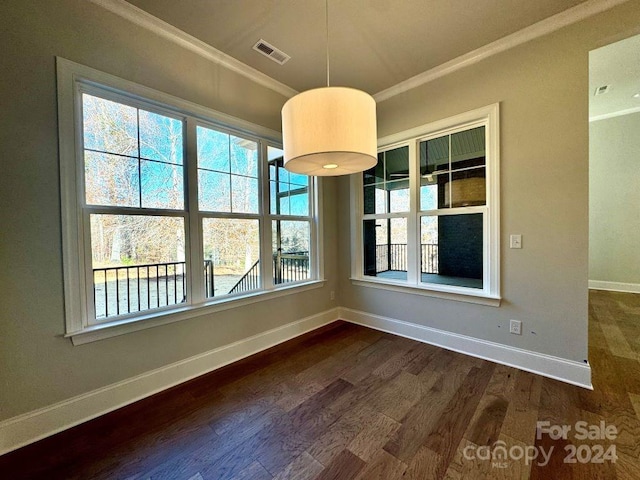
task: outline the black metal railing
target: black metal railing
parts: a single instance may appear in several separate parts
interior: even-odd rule
[[[395,271],[407,271],[407,244],[383,244],[381,245],[376,245],[376,272]],[[421,244],[421,273],[438,273],[438,244]]]
[[[128,266],[108,267],[93,269],[95,314],[97,319],[144,311],[184,303],[186,299],[186,262],[167,262],[161,263]],[[307,251],[280,253],[273,256],[274,274],[274,283],[278,284],[309,279],[309,256]],[[258,260],[239,279],[226,294],[233,294],[258,289],[260,285],[260,269]],[[206,298],[214,298],[215,292],[214,260],[206,259],[203,267],[205,294]]]
[[[278,284],[308,279],[309,277],[309,255],[307,251],[289,252],[283,253],[279,251],[273,256],[274,266],[274,283]]]
[[[257,260],[252,266],[238,281],[234,286],[230,289],[229,294],[252,290],[259,288],[260,282],[259,260]]]
[[[142,265],[111,267],[93,269],[94,287],[94,301],[96,318],[100,318],[126,314],[183,303],[186,298],[185,262],[167,262]]]
[[[438,274],[438,244],[421,244],[421,273],[430,274]]]
[[[384,244],[382,245],[376,245],[376,269],[378,272],[387,271],[407,271],[407,244]]]

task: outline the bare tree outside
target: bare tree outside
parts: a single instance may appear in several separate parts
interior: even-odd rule
[[[183,121],[83,93],[83,135],[85,166],[85,197],[87,205],[134,208],[130,214],[90,214],[90,223],[96,318],[106,317],[179,303],[185,300],[185,226],[183,217],[168,212],[184,211]],[[144,209],[168,210],[167,215],[144,215]]]
[[[186,224],[184,138],[185,120],[84,93],[82,97],[85,199],[89,213],[96,318],[103,318],[170,306],[186,301],[188,294],[186,278]],[[232,294],[260,288],[260,203],[259,142],[216,129],[200,125],[196,129],[198,192],[198,208],[192,210],[192,215],[200,215],[204,262],[202,269],[207,297]],[[274,241],[273,266],[275,284],[309,277],[309,257],[310,221],[281,219],[274,222]],[[269,148],[281,156],[270,162],[270,170],[277,174],[270,179],[272,215],[309,217],[309,177],[287,173],[282,166],[282,150]]]

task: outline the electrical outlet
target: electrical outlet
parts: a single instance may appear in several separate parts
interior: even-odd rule
[[[522,331],[522,322],[519,320],[510,320],[510,333],[513,334],[517,335],[521,335]]]
[[[330,291],[330,300],[335,300],[335,291]]]

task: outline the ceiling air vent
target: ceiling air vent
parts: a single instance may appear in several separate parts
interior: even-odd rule
[[[602,95],[608,93],[610,89],[610,85],[604,85],[599,87],[595,90],[594,96]]]
[[[253,47],[253,49],[266,56],[281,65],[287,62],[291,57],[267,42],[261,39]]]

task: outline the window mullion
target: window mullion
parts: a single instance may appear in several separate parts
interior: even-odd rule
[[[85,279],[84,283],[86,293],[83,297],[83,309],[84,315],[83,322],[83,326],[88,326],[96,323],[95,300],[95,290],[93,268],[93,262],[91,245],[92,245],[91,237],[90,214],[83,208],[81,225],[83,238],[84,238],[83,244],[85,247],[83,250],[84,259],[83,264],[85,268]]]
[[[186,154],[187,180],[186,185],[188,213],[187,237],[189,249],[187,255],[187,268],[189,276],[189,287],[187,291],[187,297],[191,304],[197,304],[205,302],[203,241],[202,234],[202,220],[198,208],[198,171],[196,122],[194,118],[188,117],[186,121]]]
[[[260,208],[261,215],[260,228],[260,248],[261,266],[260,270],[262,285],[263,289],[270,289],[274,288],[273,273],[272,246],[272,218],[270,214],[270,201],[269,168],[267,151],[268,145],[264,141],[260,143],[260,150],[259,166],[261,203]]]
[[[315,262],[310,262],[310,266],[314,266],[311,278],[314,279],[324,278],[324,243],[321,233],[323,230],[322,224],[323,220],[323,214],[321,210],[323,207],[322,189],[320,186],[322,181],[322,177],[309,177],[309,181],[310,215],[311,215],[310,224],[309,255],[311,259],[315,259]]]
[[[412,142],[408,144],[409,150],[409,178],[410,184],[409,199],[410,209],[407,220],[407,281],[411,284],[417,284],[419,280],[419,275],[420,269],[419,262],[420,240],[419,217],[417,213],[419,206],[420,177],[419,173],[417,142]]]

